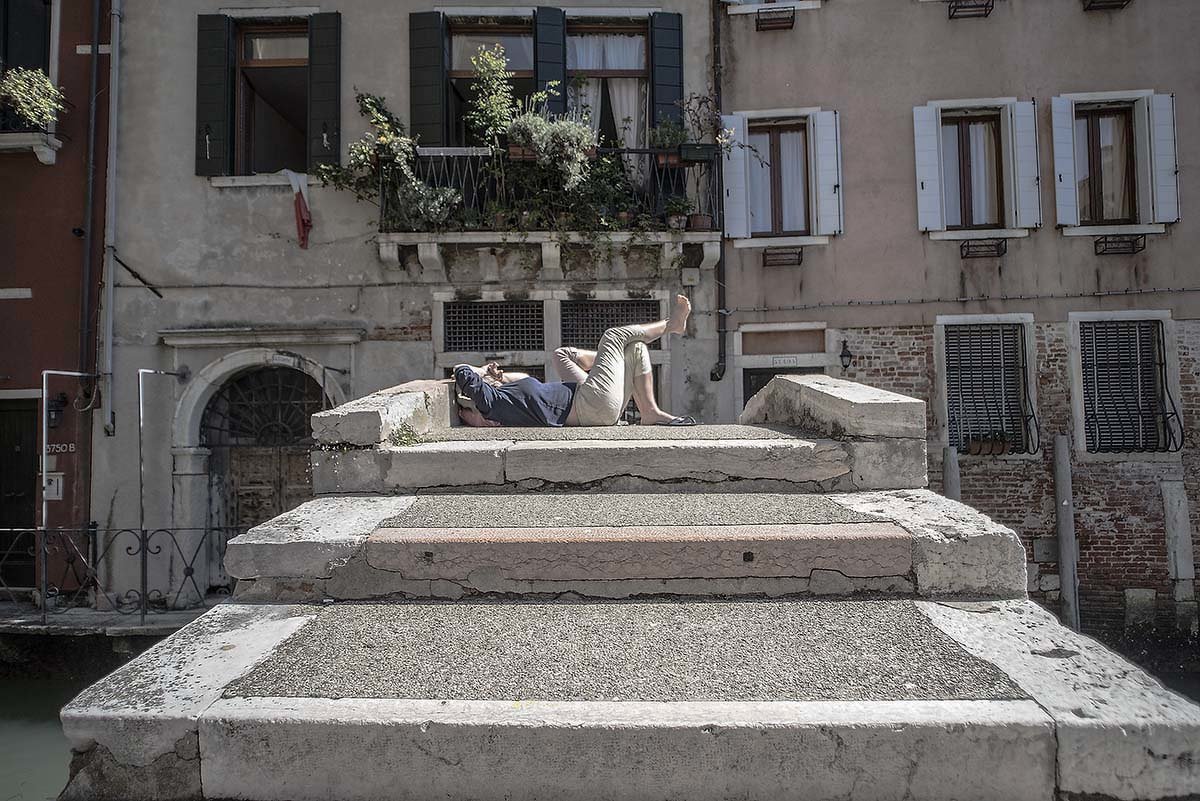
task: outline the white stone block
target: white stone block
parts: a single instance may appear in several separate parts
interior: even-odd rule
[[[428,443],[410,446],[379,446],[371,449],[313,451],[313,491],[318,495],[362,493],[377,494],[393,494],[413,489],[504,484],[504,453],[512,443],[507,441],[456,441]]]
[[[389,442],[394,437],[409,439],[449,427],[451,420],[453,397],[450,382],[429,380],[411,382],[374,393],[313,415],[311,420],[314,439],[321,444],[367,446]]]
[[[914,398],[825,375],[802,375],[798,376],[777,376],[748,402],[738,421],[744,424],[771,423],[795,426],[810,434],[840,437],[895,437],[924,439],[926,435],[925,402]]]

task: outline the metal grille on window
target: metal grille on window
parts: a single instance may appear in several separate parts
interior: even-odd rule
[[[1025,340],[1022,323],[1007,324],[978,324],[945,326],[946,382],[949,444],[961,453],[977,455],[999,455],[1037,452],[1040,447],[1037,423],[1028,392]]]
[[[561,339],[564,346],[594,350],[605,330],[612,327],[653,322],[661,318],[662,314],[659,301],[652,299],[635,300],[602,300],[564,301],[561,305]],[[647,345],[652,349],[662,348],[658,340]]]
[[[493,353],[505,351],[539,351],[544,349],[543,305],[541,301],[509,301],[487,302],[456,301],[446,303],[443,309],[444,331],[444,351],[449,352],[466,352]]]
[[[1163,324],[1156,320],[1080,322],[1080,338],[1086,448],[1090,452],[1123,452],[1178,451],[1182,446],[1181,422],[1178,407],[1167,388]]]

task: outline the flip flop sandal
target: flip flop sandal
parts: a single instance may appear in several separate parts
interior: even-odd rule
[[[656,423],[656,425],[663,426],[695,426],[699,424],[694,417],[688,416],[683,416],[679,417],[675,417],[669,421]]]

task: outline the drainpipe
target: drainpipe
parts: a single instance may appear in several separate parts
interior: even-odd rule
[[[115,432],[115,421],[112,398],[113,392],[113,354],[115,259],[117,207],[117,163],[120,38],[122,15],[122,0],[110,0],[110,64],[108,90],[109,98],[106,166],[107,172],[105,208],[104,251],[104,299],[103,304],[105,323],[103,338],[103,371],[105,386],[102,396],[102,413],[105,436],[113,436]]]
[[[96,162],[95,155],[96,137],[100,23],[101,0],[92,0],[92,30],[89,93],[85,203],[83,228],[84,232],[84,251],[81,292],[78,371],[85,372],[89,370],[88,356],[91,349],[91,290],[93,271],[93,226],[95,210],[94,205],[95,196],[94,187]]]
[[[717,262],[715,266],[715,276],[717,293],[716,302],[718,349],[718,358],[710,373],[710,380],[716,382],[722,381],[726,372],[727,346],[727,327],[725,274],[726,269],[724,239],[723,236]],[[721,29],[722,0],[711,0],[711,36],[713,45],[712,62],[714,100],[717,114],[722,112],[722,86]],[[718,196],[723,203],[723,185],[721,169],[715,169],[718,180]]]

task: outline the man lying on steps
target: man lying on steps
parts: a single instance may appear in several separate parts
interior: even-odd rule
[[[464,411],[459,415],[467,425],[539,426],[611,426],[618,422],[631,397],[637,405],[643,425],[697,425],[694,418],[673,416],[660,409],[655,401],[650,359],[645,343],[670,333],[684,335],[691,306],[686,296],[677,295],[669,318],[648,324],[609,328],[602,336],[595,352],[563,347],[556,352],[556,366],[565,381],[561,383],[545,383],[522,373],[506,373],[494,362],[483,366],[459,365],[453,369],[458,391],[473,401],[476,412]]]

